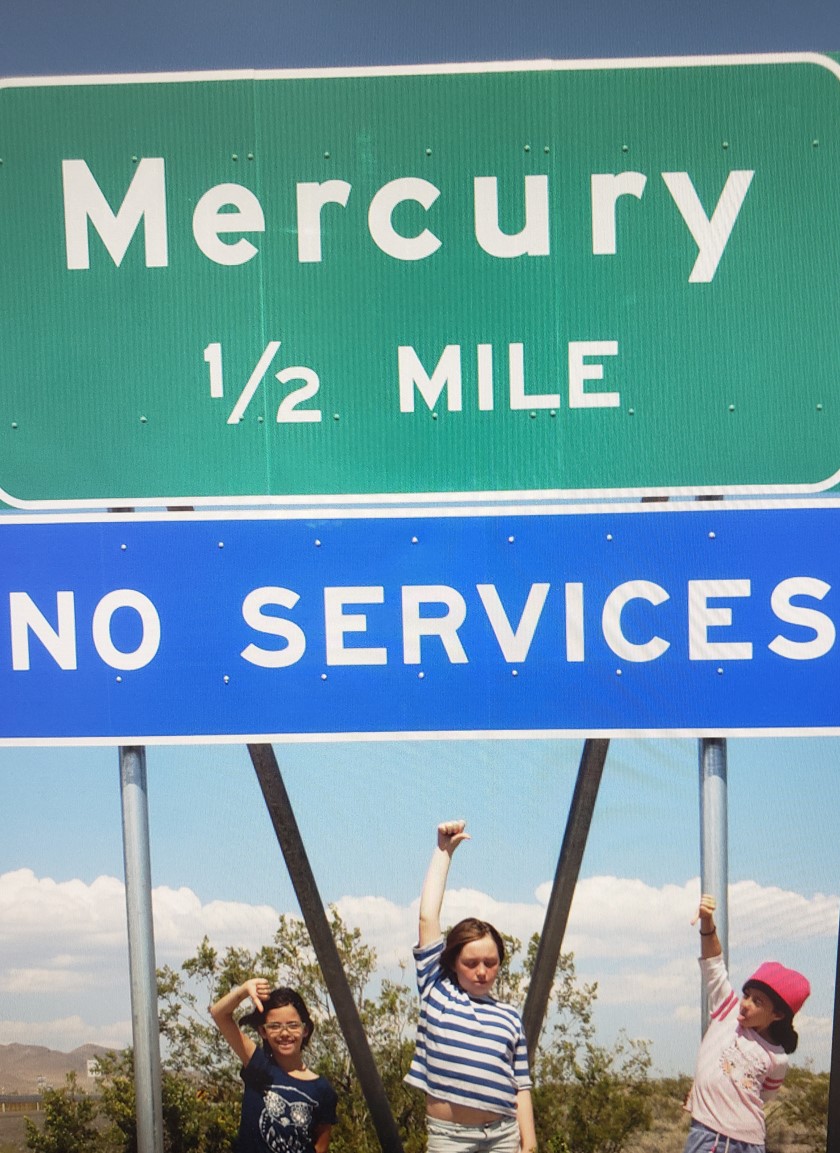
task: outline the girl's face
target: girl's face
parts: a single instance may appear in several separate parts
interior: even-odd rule
[[[306,1036],[306,1025],[301,1021],[298,1011],[290,1005],[270,1009],[267,1013],[264,1023],[258,1031],[267,1040],[275,1058],[281,1065],[298,1063],[301,1059],[302,1046]]]
[[[454,971],[459,985],[469,996],[480,997],[489,993],[497,977],[500,963],[498,948],[490,934],[464,945],[454,963]]]
[[[751,1028],[762,1034],[774,1022],[782,1019],[784,1015],[776,1010],[770,997],[762,991],[751,986],[747,986],[744,990],[741,998],[738,1017],[738,1022],[742,1027]]]

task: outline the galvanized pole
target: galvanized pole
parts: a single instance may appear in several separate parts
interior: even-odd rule
[[[699,743],[700,830],[700,863],[702,892],[712,894],[716,900],[715,921],[725,960],[728,966],[728,817],[727,794],[727,746],[725,738],[700,738]],[[708,1008],[705,988],[702,997],[702,1027],[704,1034],[708,1024]]]
[[[566,823],[566,827],[523,1013],[523,1024],[529,1048],[529,1056],[533,1059],[546,1013],[570,910],[587,840],[610,740],[586,739],[581,757],[575,789]]]
[[[161,1069],[153,924],[145,747],[127,746],[119,749],[125,879],[136,1103],[137,1153],[164,1153],[163,1135]]]
[[[249,744],[248,748],[278,841],[280,845],[308,932],[356,1072],[383,1153],[403,1153],[401,1138],[366,1036],[324,909],[273,748],[266,744]]]
[[[838,941],[834,999],[834,1006],[828,1106],[826,1153],[833,1153],[840,1148],[840,932],[838,932]]]

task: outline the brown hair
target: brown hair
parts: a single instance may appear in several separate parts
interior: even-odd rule
[[[492,938],[497,948],[500,964],[504,963],[505,949],[503,939],[498,930],[491,923],[470,917],[462,920],[450,929],[446,937],[445,946],[439,962],[440,966],[449,977],[455,979],[454,966],[463,947],[467,944],[488,936]]]

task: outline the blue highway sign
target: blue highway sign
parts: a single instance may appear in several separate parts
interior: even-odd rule
[[[338,519],[251,513],[223,519],[200,513],[35,518],[9,515],[0,522],[0,742],[7,744],[132,743],[458,736],[793,733],[840,733],[840,657],[836,634],[840,608],[839,501],[825,500],[808,506],[647,505],[483,513],[342,514]]]

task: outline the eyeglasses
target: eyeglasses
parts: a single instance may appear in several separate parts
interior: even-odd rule
[[[279,1023],[275,1022],[264,1024],[265,1032],[275,1035],[286,1033],[294,1036],[301,1032],[304,1027],[303,1021],[295,1021],[293,1022],[285,1022]]]

